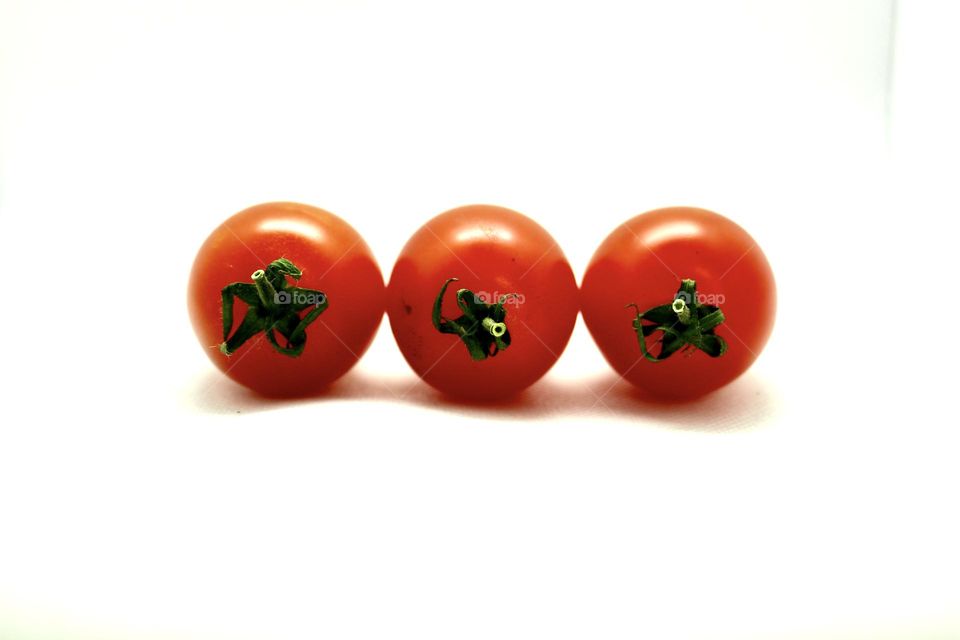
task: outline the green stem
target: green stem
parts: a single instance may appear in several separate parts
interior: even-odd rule
[[[482,325],[493,337],[501,337],[506,331],[506,327],[505,323],[494,321],[491,317],[487,317],[482,320]]]
[[[258,269],[251,276],[257,291],[258,296],[263,306],[271,310],[276,308],[277,293],[276,289],[269,281],[266,271],[262,269]]]
[[[672,304],[672,309],[677,315],[678,321],[684,324],[690,323],[691,311],[682,298],[677,298]]]
[[[287,356],[296,357],[303,353],[307,338],[306,329],[330,304],[323,292],[293,287],[288,283],[287,276],[298,280],[303,273],[292,262],[280,257],[265,268],[256,270],[251,276],[252,284],[239,282],[226,285],[221,292],[223,331],[223,341],[219,347],[221,353],[228,356],[257,334],[264,333],[276,352]],[[234,299],[239,299],[247,305],[246,314],[237,329],[230,335],[233,324]],[[286,345],[281,345],[275,334],[279,333],[285,340]],[[311,302],[300,302],[299,297],[308,295]],[[304,316],[299,315],[308,307],[312,309]]]
[[[672,302],[656,306],[641,313],[637,304],[626,305],[635,309],[635,317],[632,322],[643,357],[651,362],[660,362],[687,347],[693,347],[702,351],[713,358],[721,356],[727,351],[727,343],[723,338],[715,334],[715,329],[724,322],[725,318],[720,308],[714,305],[701,304],[697,294],[695,281],[691,279],[684,279]],[[660,344],[660,352],[655,356],[647,348],[647,338],[657,332],[663,335],[655,342]]]
[[[508,294],[500,297],[496,303],[489,304],[481,300],[470,290],[463,288],[456,292],[456,302],[463,315],[455,319],[447,319],[442,316],[442,304],[445,293],[450,283],[458,278],[449,278],[442,285],[439,293],[434,301],[432,317],[433,323],[438,332],[456,335],[465,345],[471,358],[478,361],[495,356],[509,347],[511,343],[511,337],[505,321],[506,317],[505,302],[518,296],[514,294]]]

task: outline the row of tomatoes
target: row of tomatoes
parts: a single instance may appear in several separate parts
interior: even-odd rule
[[[225,221],[206,240],[193,263],[187,303],[197,336],[214,364],[234,380],[266,396],[290,396],[317,393],[348,371],[365,352],[386,310],[396,341],[408,363],[424,381],[450,396],[473,399],[509,398],[535,382],[554,364],[566,346],[579,311],[606,360],[624,378],[654,397],[693,398],[722,387],[748,369],[764,346],[772,330],[776,301],[773,275],[764,254],[744,230],[724,216],[702,209],[676,207],[647,212],[621,224],[598,247],[578,288],[571,266],[550,234],[530,218],[509,209],[486,205],[465,206],[442,213],[421,227],[403,247],[387,287],[368,245],[346,221],[324,210],[297,203],[269,203],[248,208]]]

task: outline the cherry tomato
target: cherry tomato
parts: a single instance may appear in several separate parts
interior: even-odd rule
[[[721,215],[699,208],[676,207],[656,210],[635,217],[621,225],[606,238],[594,254],[581,283],[582,311],[586,325],[608,362],[624,378],[655,398],[695,398],[726,385],[748,369],[766,344],[774,322],[776,299],[774,277],[764,254],[745,230]]]
[[[468,399],[507,399],[534,383],[548,371],[566,346],[578,312],[578,291],[571,267],[554,239],[534,221],[510,209],[486,205],[473,205],[453,209],[434,218],[417,231],[405,245],[394,268],[387,293],[387,312],[396,341],[408,363],[426,382],[448,395]]]
[[[300,203],[265,203],[241,211],[216,228],[200,248],[191,271],[188,295],[189,313],[199,341],[214,364],[235,381],[267,396],[295,396],[317,392],[349,370],[367,349],[383,315],[385,289],[381,273],[368,246],[349,224],[327,211]]]

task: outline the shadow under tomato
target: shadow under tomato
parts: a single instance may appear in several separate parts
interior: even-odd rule
[[[608,420],[637,420],[639,424],[656,424],[670,428],[718,432],[742,430],[761,426],[776,414],[779,402],[774,389],[760,377],[749,373],[722,389],[692,401],[665,401],[646,397],[637,389],[611,372],[575,381],[547,377],[523,392],[512,397],[490,401],[460,400],[440,393],[412,374],[390,377],[354,370],[325,389],[306,397],[276,398],[262,396],[230,380],[217,371],[211,370],[203,375],[186,395],[186,403],[199,412],[219,414],[244,413],[274,410],[293,405],[339,401],[401,402],[432,410],[489,420],[541,420],[561,418],[595,421]]]
[[[612,374],[606,377],[608,386],[604,401],[612,413],[619,415],[632,414],[670,428],[714,432],[729,432],[757,428],[769,423],[778,414],[781,401],[777,389],[762,377],[749,371],[723,388],[696,399],[688,400],[659,399],[651,397],[629,383]]]
[[[726,387],[698,399],[686,401],[666,401],[650,397],[610,372],[576,381],[547,377],[515,397],[495,402],[472,402],[446,397],[430,389],[409,395],[408,400],[432,408],[488,419],[506,420],[538,420],[562,418],[595,422],[605,420],[636,421],[638,425],[657,424],[666,428],[718,432],[736,431],[758,427],[769,422],[777,412],[779,401],[775,390],[762,378],[749,373]]]
[[[259,394],[230,379],[217,370],[211,368],[198,375],[196,379],[183,394],[182,401],[184,405],[200,413],[217,414],[235,414],[259,412],[279,409],[287,406],[314,401],[314,397],[272,397]]]

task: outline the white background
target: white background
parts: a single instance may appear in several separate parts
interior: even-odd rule
[[[0,319],[0,635],[1,639],[468,638],[958,638],[960,633],[955,304],[958,132],[956,7],[928,1],[614,2],[157,2],[5,0],[0,5],[0,254],[5,272]],[[251,204],[280,199],[308,202],[341,214],[365,236],[387,275],[404,241],[427,218],[461,203],[490,202],[524,211],[552,231],[580,277],[594,248],[621,220],[670,203],[704,206],[732,216],[759,240],[777,275],[781,303],[774,336],[755,367],[738,382],[696,404],[667,408],[637,404],[608,369],[580,323],[556,368],[513,406],[492,410],[450,406],[419,385],[395,347],[386,321],[365,359],[329,396],[292,404],[259,401],[215,371],[197,345],[185,313],[185,286],[195,249],[223,218]]]

